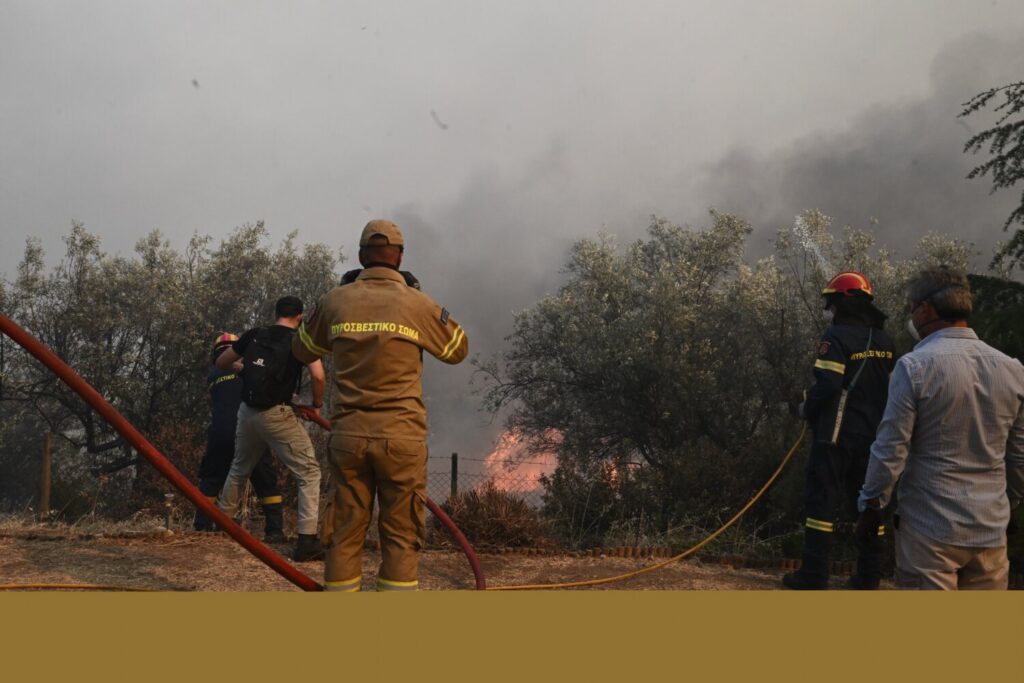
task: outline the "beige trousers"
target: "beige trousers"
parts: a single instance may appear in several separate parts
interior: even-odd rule
[[[238,411],[235,442],[235,454],[228,474],[218,500],[218,506],[230,517],[236,513],[245,484],[267,446],[277,459],[288,468],[298,485],[297,530],[298,534],[317,534],[321,471],[311,440],[291,407],[280,405],[265,409],[253,408],[242,402]]]
[[[992,548],[980,548],[950,545],[935,541],[903,524],[896,532],[896,587],[900,589],[943,590],[1007,590],[1009,566],[1006,545]]]
[[[330,439],[329,462],[333,480],[334,497],[325,516],[324,533],[329,539],[325,568],[325,586],[328,590],[357,591],[361,582],[363,545],[372,515],[375,496],[380,504],[378,523],[381,550],[381,562],[377,579],[377,590],[416,590],[418,583],[418,554],[424,543],[427,451],[425,440],[371,439],[334,434]]]

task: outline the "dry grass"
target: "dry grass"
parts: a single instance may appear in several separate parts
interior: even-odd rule
[[[497,488],[492,480],[483,485],[449,498],[442,507],[471,543],[479,547],[497,547],[532,548],[553,546],[548,527],[540,517],[538,511],[530,507],[521,496]],[[434,517],[432,523],[435,530],[434,539],[447,539],[445,532],[437,532],[441,527],[440,522]]]
[[[177,533],[128,537],[111,536],[116,528],[121,533],[145,533],[151,520],[110,526],[93,536],[82,532],[93,527],[80,526],[77,531],[55,525],[37,525],[4,517],[0,522],[0,583],[93,583],[171,591],[285,591],[298,590],[222,534]],[[482,555],[480,559],[489,585],[533,584],[584,580],[615,575],[649,565],[653,560],[641,558],[606,558],[559,555],[534,556]],[[595,590],[762,590],[778,588],[781,571],[736,569],[697,562],[682,562],[627,581],[599,586]],[[453,552],[430,551],[422,554],[419,571],[422,590],[473,590],[473,575],[464,556]],[[363,557],[364,590],[372,590],[380,553],[366,550]],[[296,565],[316,580],[322,579],[322,563],[316,562]],[[286,553],[290,546],[279,546],[277,551]]]

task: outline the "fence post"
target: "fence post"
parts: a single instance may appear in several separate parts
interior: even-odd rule
[[[450,496],[453,500],[458,494],[458,454],[454,451],[451,455],[451,464],[450,471],[451,475]]]
[[[39,507],[38,512],[41,519],[48,518],[50,507],[51,477],[52,465],[52,433],[47,431],[44,436],[42,456],[40,485],[39,494]]]

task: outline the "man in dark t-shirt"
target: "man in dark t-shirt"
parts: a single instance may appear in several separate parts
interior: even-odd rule
[[[289,470],[298,484],[297,543],[293,556],[296,561],[307,561],[322,557],[323,552],[317,533],[319,500],[320,468],[310,438],[290,405],[301,374],[302,363],[291,353],[291,341],[302,319],[303,303],[295,297],[285,296],[275,304],[275,322],[272,326],[250,330],[219,356],[216,365],[226,371],[241,361],[242,401],[238,409],[234,458],[217,505],[230,517],[236,512],[244,483],[256,465],[264,449],[268,447]],[[325,385],[325,376],[321,361],[308,362],[312,382],[313,406],[322,406]]]

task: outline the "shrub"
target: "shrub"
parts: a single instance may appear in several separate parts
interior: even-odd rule
[[[553,545],[547,525],[540,517],[537,511],[529,506],[522,497],[499,488],[491,480],[471,490],[449,498],[442,507],[472,544],[479,546],[526,547],[544,547]],[[438,519],[432,521],[433,532],[440,537],[449,538]]]

